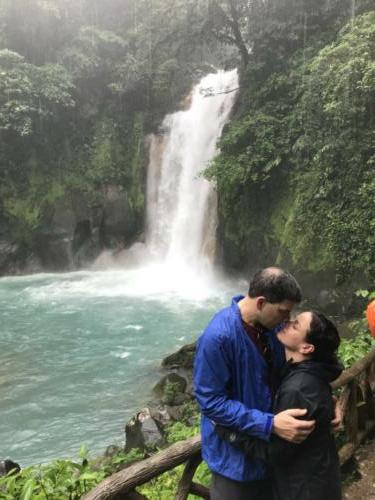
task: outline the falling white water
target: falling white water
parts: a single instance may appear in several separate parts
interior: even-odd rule
[[[233,105],[236,93],[232,90],[238,88],[238,77],[237,70],[227,72],[221,71],[204,77],[193,89],[189,109],[169,115],[164,119],[162,126],[162,134],[152,136],[151,142],[147,192],[147,246],[154,257],[164,260],[166,265],[172,268],[187,268],[198,272],[212,264],[215,250],[215,237],[217,222],[217,208],[215,192],[211,183],[200,175],[217,153],[216,144]]]
[[[147,178],[147,222],[145,243],[138,242],[129,249],[118,252],[114,256],[109,252],[103,253],[95,263],[94,269],[107,270],[110,274],[110,293],[126,294],[144,296],[146,290],[148,296],[164,297],[169,300],[170,295],[195,299],[211,296],[227,286],[223,277],[219,278],[213,267],[216,247],[217,211],[216,193],[212,184],[202,177],[202,172],[217,153],[217,141],[228,118],[234,102],[238,85],[237,69],[229,72],[221,71],[205,76],[193,89],[187,100],[187,109],[166,116],[158,134],[153,134],[150,139],[150,155]]]

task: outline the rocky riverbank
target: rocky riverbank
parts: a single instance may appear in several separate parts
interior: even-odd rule
[[[146,450],[167,444],[167,428],[175,422],[183,421],[193,424],[195,420],[194,416],[199,413],[193,396],[192,375],[193,362],[195,351],[195,342],[184,346],[176,352],[163,359],[162,364],[163,375],[152,390],[153,397],[149,404],[139,411],[130,419],[125,428],[126,444],[125,450],[137,449]]]

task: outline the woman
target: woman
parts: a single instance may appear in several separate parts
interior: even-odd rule
[[[341,500],[341,486],[338,455],[331,429],[331,422],[334,416],[334,404],[331,391],[330,383],[338,377],[342,370],[336,355],[340,340],[337,330],[333,323],[323,315],[312,311],[300,313],[277,334],[279,341],[284,345],[287,362],[282,377],[281,384],[275,396],[274,407],[274,414],[289,408],[307,408],[305,419],[316,421],[315,429],[302,444],[294,444],[272,435],[270,443],[234,432],[227,428],[215,426],[221,438],[240,448],[249,456],[263,460],[269,464],[273,485],[274,500]]]

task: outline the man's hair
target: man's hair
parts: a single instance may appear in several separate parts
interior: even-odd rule
[[[337,363],[337,358],[336,353],[340,343],[340,339],[338,331],[334,324],[322,314],[314,311],[312,311],[312,319],[310,325],[310,329],[306,335],[306,342],[310,344],[314,345],[314,350],[310,357],[312,360],[330,363]]]
[[[248,294],[252,299],[263,295],[269,303],[279,303],[288,300],[292,302],[299,303],[302,297],[301,289],[295,278],[288,272],[276,267],[269,267],[261,270],[255,273],[255,274],[250,282]]]

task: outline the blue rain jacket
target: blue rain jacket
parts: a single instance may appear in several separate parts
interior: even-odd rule
[[[194,384],[195,394],[202,413],[201,423],[202,455],[211,470],[228,478],[239,481],[249,481],[263,479],[265,475],[265,465],[261,460],[248,460],[243,453],[218,437],[215,431],[213,422],[245,432],[253,436],[267,441],[271,433],[273,421],[271,393],[268,383],[268,368],[264,359],[242,325],[241,315],[237,303],[244,296],[237,296],[232,299],[231,306],[217,313],[198,340],[194,368]],[[277,339],[274,330],[266,333],[272,352],[274,365],[280,368],[285,361],[284,348]]]

